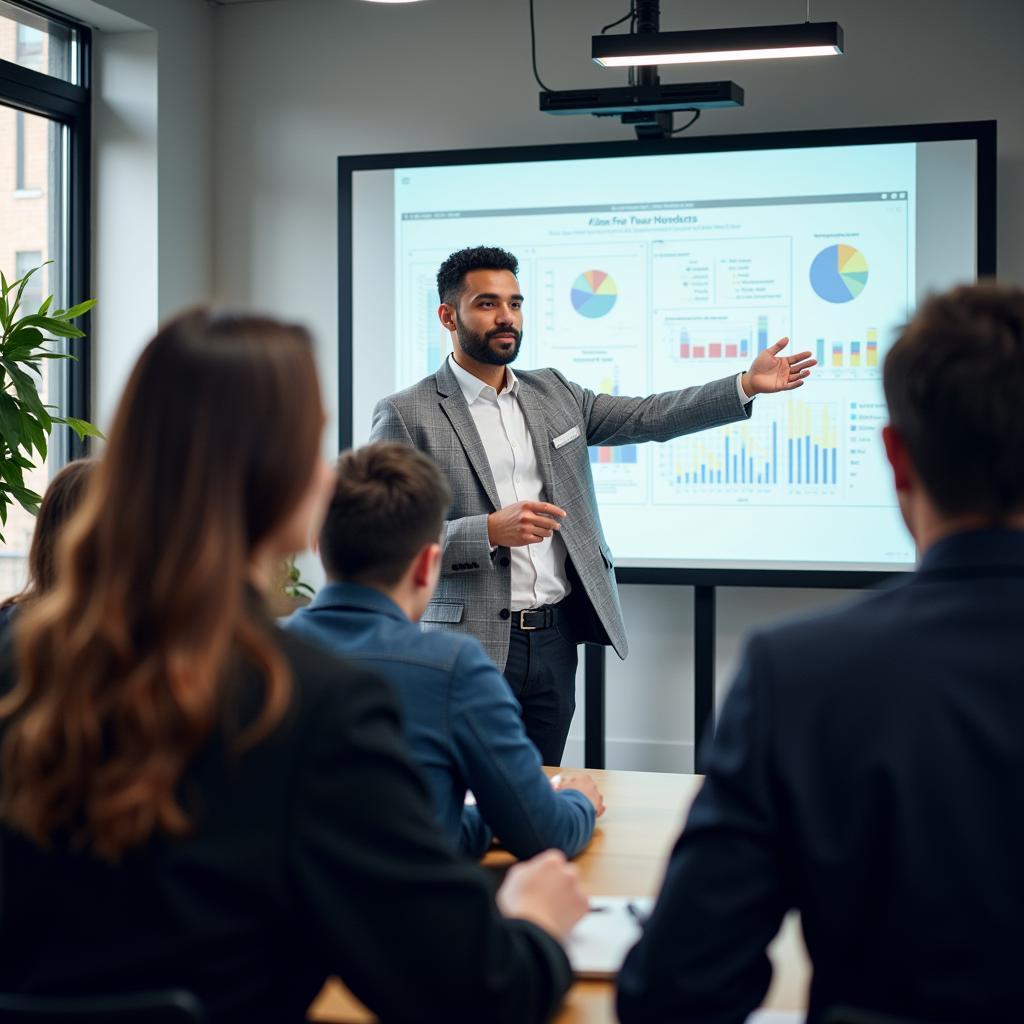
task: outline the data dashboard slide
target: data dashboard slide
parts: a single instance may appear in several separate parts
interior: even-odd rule
[[[391,169],[364,186],[362,221],[368,263],[396,283],[393,296],[373,295],[357,277],[354,345],[357,388],[379,397],[434,374],[454,344],[438,319],[437,268],[450,252],[468,245],[499,245],[517,255],[524,306],[523,344],[515,369],[554,367],[586,389],[614,396],[641,396],[735,377],[778,338],[791,338],[787,352],[809,351],[818,362],[805,386],[788,394],[758,396],[748,420],[664,442],[591,447],[589,456],[604,528],[619,565],[767,568],[907,568],[914,562],[914,548],[898,512],[879,436],[886,417],[880,380],[886,352],[923,293],[975,275],[972,151],[927,153],[928,142],[884,145]],[[919,219],[953,204],[966,208],[941,253],[919,246]],[[367,434],[366,409],[356,407],[355,439]]]

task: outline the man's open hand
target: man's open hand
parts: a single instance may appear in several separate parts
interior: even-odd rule
[[[783,338],[772,346],[759,353],[748,370],[743,375],[741,383],[745,393],[751,397],[761,394],[792,390],[801,386],[810,373],[810,367],[816,365],[817,360],[812,358],[809,350],[795,355],[779,357],[778,353],[789,343],[789,338]]]
[[[560,529],[560,521],[567,515],[564,510],[550,503],[534,501],[521,501],[503,508],[489,515],[487,521],[489,543],[493,546],[516,547],[540,542],[552,536],[555,531]]]

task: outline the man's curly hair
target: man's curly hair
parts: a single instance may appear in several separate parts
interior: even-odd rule
[[[501,248],[495,247],[478,246],[460,250],[451,254],[441,265],[437,274],[437,284],[440,301],[445,304],[456,305],[467,274],[475,270],[508,270],[514,275],[518,275],[518,261],[514,255]]]

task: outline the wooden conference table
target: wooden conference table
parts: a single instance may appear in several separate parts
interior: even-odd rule
[[[608,805],[607,813],[600,819],[590,846],[576,860],[585,890],[591,895],[656,896],[670,851],[702,780],[702,776],[604,770],[590,770]],[[772,984],[763,1006],[769,1010],[805,1011],[810,971],[796,915],[789,915],[769,951],[775,969]],[[602,981],[576,981],[555,1018],[556,1024],[612,1024],[615,1020],[613,982]],[[327,983],[310,1010],[310,1019],[335,1024],[364,1024],[375,1019],[336,979]],[[505,853],[490,853],[483,863],[497,870],[513,862]],[[553,775],[557,769],[544,769]]]

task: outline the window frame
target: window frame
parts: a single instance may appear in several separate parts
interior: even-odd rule
[[[10,5],[73,30],[77,37],[77,85],[0,58],[0,103],[26,113],[40,115],[64,125],[68,131],[67,201],[68,307],[90,298],[91,274],[91,30],[86,26],[38,4],[17,0],[7,0]],[[76,322],[86,335],[84,339],[68,339],[68,351],[74,358],[66,362],[66,416],[91,420],[92,343],[91,339],[92,315],[88,312]],[[88,455],[88,443],[70,432],[66,449],[68,461]]]

